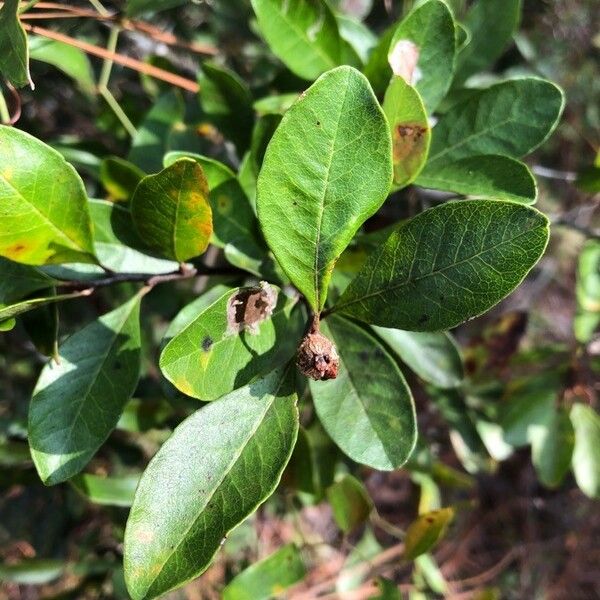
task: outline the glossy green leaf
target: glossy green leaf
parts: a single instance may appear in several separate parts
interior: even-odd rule
[[[123,476],[104,477],[91,474],[80,474],[70,480],[75,489],[95,504],[109,506],[130,507],[133,502],[135,492],[141,476],[138,474]]]
[[[208,198],[208,186],[202,167],[194,160],[182,158],[157,174],[145,177],[137,187],[131,202],[131,215],[138,234],[146,246],[161,256],[182,262],[202,254],[208,246],[212,230],[212,213]]]
[[[316,410],[322,424],[336,444],[354,461],[382,470],[392,470],[400,467],[407,461],[414,448],[417,436],[415,411],[410,391],[397,365],[378,340],[357,325],[334,315],[321,324],[322,332],[336,344],[340,360],[339,377],[329,381],[311,381],[310,386]]]
[[[405,550],[404,554],[407,559],[411,560],[429,551],[444,535],[448,526],[453,519],[456,511],[450,507],[429,512],[419,516],[409,527],[406,532],[405,543]]]
[[[529,434],[531,442],[532,459],[538,478],[543,485],[550,487],[555,487],[559,486],[570,467],[575,439],[573,427],[567,411],[562,407],[553,412],[551,419],[542,426],[533,426]]]
[[[239,152],[243,152],[249,145],[254,118],[251,93],[247,85],[235,72],[213,63],[205,62],[199,75],[200,93],[200,103],[204,113],[227,138],[234,142]]]
[[[162,167],[163,157],[167,151],[167,143],[169,134],[175,123],[182,122],[184,115],[184,105],[181,95],[174,90],[161,95],[147,114],[132,141],[132,146],[128,156],[128,160],[145,172],[152,173],[160,171]]]
[[[444,389],[457,387],[461,385],[464,376],[462,359],[458,348],[452,337],[446,332],[412,332],[380,327],[373,327],[378,336],[383,339],[393,352],[419,376],[425,381],[437,387]]]
[[[416,67],[412,76],[408,81],[415,86],[421,97],[428,113],[432,113],[447,93],[453,77],[456,48],[454,19],[450,10],[444,0],[429,0],[418,6],[405,17],[396,29],[390,42],[388,60],[394,62],[394,52],[403,47],[397,44],[412,43],[416,48],[417,56]],[[388,65],[389,79],[391,72]]]
[[[272,50],[286,65],[295,74],[307,80],[313,80],[326,71],[340,65],[343,46],[335,17],[324,0],[298,0],[291,2],[284,0],[251,0],[254,11],[257,17],[260,30]]]
[[[299,310],[295,310],[297,299],[288,297],[273,286],[264,283],[257,287],[237,288],[226,293],[174,336],[164,349],[160,358],[160,367],[164,375],[174,386],[187,395],[207,401],[213,400],[246,384],[257,375],[261,375],[281,365],[293,355],[303,331],[302,316]]]
[[[345,475],[344,477],[330,486],[327,490],[327,499],[332,509],[333,516],[338,526],[344,533],[348,533],[358,526],[364,523],[368,518],[373,508],[373,503],[367,491],[362,483],[354,477],[350,475]]]
[[[543,254],[549,235],[547,218],[534,209],[514,203],[489,200],[469,200],[447,203],[428,210],[401,224],[380,248],[371,255],[358,275],[350,284],[333,309],[339,312],[376,325],[414,331],[432,331],[449,329],[466,320],[484,313],[515,289]]]
[[[30,59],[37,60],[52,65],[73,79],[80,87],[84,91],[88,93],[94,93],[95,89],[95,85],[94,76],[90,61],[87,55],[80,49],[64,43],[39,36],[30,36],[28,41],[29,45]]]
[[[37,265],[66,262],[94,262],[91,227],[87,206],[87,199],[82,180],[71,165],[67,164],[59,153],[30,135],[11,127],[0,126],[0,203],[2,207],[2,230],[0,234],[0,255],[22,263]]]
[[[130,200],[134,193],[137,186],[144,176],[144,172],[133,164],[128,161],[118,157],[108,157],[102,160],[100,167],[100,181],[109,193],[109,199],[115,201],[126,201]]]
[[[578,261],[576,291],[577,309],[573,325],[576,338],[580,343],[586,343],[591,340],[600,323],[600,241],[594,240],[588,240],[581,251]]]
[[[5,0],[0,11],[0,73],[16,87],[22,87],[29,84],[33,88],[29,70],[28,42],[26,34],[19,20],[18,14],[19,10],[19,0]]]
[[[34,391],[29,410],[29,440],[33,459],[41,479],[48,485],[65,481],[80,471],[88,462],[116,426],[123,408],[135,390],[140,373],[140,342],[139,311],[140,299],[138,295],[119,308],[99,318],[72,335],[59,348],[59,363],[50,362],[43,369]]]
[[[294,544],[287,544],[266,558],[253,564],[238,575],[223,589],[222,596],[223,600],[268,600],[283,593],[285,589],[303,579],[306,571],[300,552]]]
[[[124,565],[128,590],[134,600],[154,598],[194,578],[207,568],[228,532],[249,515],[275,490],[295,443],[298,427],[298,416],[292,370],[279,370],[204,407],[185,420],[162,447],[146,469],[137,491],[126,529]]]
[[[471,75],[486,68],[499,58],[509,44],[519,24],[521,13],[522,0],[479,0],[473,4],[463,23],[471,35],[470,41],[461,51],[457,60],[457,81],[461,82]]]
[[[111,202],[98,200],[90,200],[89,209],[94,228],[94,245],[99,262],[105,267],[115,272],[126,273],[137,273],[160,274],[176,271],[179,267],[177,262],[157,258],[146,254],[138,249],[144,246],[135,230],[130,212],[127,208]]]
[[[485,154],[500,154],[515,158],[527,155],[547,139],[558,123],[564,104],[564,98],[560,89],[551,82],[534,78],[522,78],[499,83],[472,95],[465,101],[458,104],[441,116],[433,131],[428,166],[447,164],[468,157]]]
[[[592,407],[576,402],[571,409],[570,416],[575,433],[575,444],[572,459],[572,469],[579,488],[588,496],[592,498],[600,498],[600,416]]]
[[[418,92],[401,77],[394,76],[385,94],[383,105],[383,109],[391,128],[393,147],[394,184],[398,187],[404,187],[414,181],[426,162],[431,136],[431,131],[423,104]]]
[[[392,176],[390,132],[386,120],[366,79],[352,67],[340,67],[321,76],[284,116],[268,147],[258,182],[257,206],[260,223],[267,242],[283,269],[317,312],[323,308],[334,264],[363,222],[379,208],[388,194]]]

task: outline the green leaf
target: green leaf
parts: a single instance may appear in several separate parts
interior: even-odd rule
[[[537,187],[535,179],[529,169],[524,163],[506,156],[498,155],[479,155],[463,158],[453,162],[439,164],[434,162],[420,174],[416,181],[417,185],[429,188],[484,198],[513,201],[525,204],[533,204],[537,197]]]
[[[83,290],[69,293],[31,298],[0,308],[0,322],[12,319],[18,316],[40,307],[57,302],[81,297],[90,295],[91,290]]]
[[[273,286],[264,283],[257,287],[236,288],[223,295],[173,337],[163,350],[160,359],[160,367],[164,375],[174,386],[187,395],[207,401],[213,400],[246,384],[254,377],[265,373],[282,364],[292,356],[302,335],[302,316],[299,310],[294,310],[298,299],[288,297]]]
[[[19,8],[19,0],[5,0],[0,11],[0,73],[16,87],[22,87],[29,84],[33,88],[29,70],[29,61],[27,36],[21,24],[18,16]]]
[[[250,0],[257,18],[260,30],[271,49],[286,65],[295,74],[307,80],[313,80],[326,71],[340,65],[343,47],[335,17],[325,0],[297,0],[290,2],[283,0]]]
[[[394,183],[398,187],[404,187],[414,181],[426,162],[431,136],[431,131],[422,101],[417,91],[400,77],[393,77],[384,97],[383,109],[392,130]]]
[[[592,407],[576,402],[571,409],[570,416],[575,433],[575,444],[572,459],[572,469],[578,486],[586,495],[592,498],[600,498],[600,416]]]
[[[128,156],[128,160],[145,172],[152,173],[160,171],[162,167],[163,157],[167,151],[167,141],[174,124],[183,120],[184,114],[184,104],[181,96],[178,92],[173,91],[162,94],[145,117],[142,124],[132,142],[132,146]]]
[[[407,559],[412,560],[428,551],[444,536],[448,526],[453,519],[456,511],[450,507],[429,512],[419,516],[409,527],[406,532],[404,554]]]
[[[377,335],[389,345],[390,349],[420,377],[425,381],[439,388],[446,389],[460,386],[464,378],[462,359],[458,348],[450,334],[443,332],[412,332],[379,327],[373,327]]]
[[[0,203],[2,207],[2,229],[0,233],[0,254],[17,262],[35,265],[66,262],[94,262],[91,227],[87,206],[87,199],[83,183],[73,167],[67,163],[59,153],[30,135],[11,127],[0,126]]]
[[[33,459],[41,479],[48,485],[62,482],[79,472],[89,461],[116,426],[124,406],[135,390],[140,373],[140,339],[139,314],[140,296],[138,295],[119,308],[99,318],[75,333],[59,347],[59,363],[50,362],[43,369],[34,391],[29,410],[29,440]]]
[[[350,284],[333,309],[339,312],[376,325],[414,331],[433,331],[449,329],[490,309],[517,287],[544,252],[549,235],[547,218],[532,208],[508,202],[488,200],[468,200],[447,203],[428,210],[401,224],[380,248],[371,255],[358,275]]]
[[[287,544],[266,558],[253,564],[238,575],[223,589],[222,596],[223,600],[268,600],[276,596],[280,597],[283,591],[304,578],[305,574],[305,567],[299,549],[293,544]]]
[[[408,82],[414,84],[423,101],[424,106],[428,113],[432,113],[446,94],[453,78],[456,49],[455,23],[451,12],[444,0],[429,0],[418,6],[405,17],[396,29],[390,42],[388,60],[393,61],[393,54],[397,44],[409,42],[415,45],[418,53],[418,58],[414,75]],[[391,70],[388,63],[388,81],[391,76]]]
[[[128,161],[118,157],[108,157],[102,160],[100,167],[100,180],[102,184],[108,192],[112,201],[126,201],[130,200],[134,193],[137,186],[144,176],[144,172]]]
[[[52,287],[58,282],[36,268],[19,264],[0,257],[0,310],[12,304],[26,296],[34,292]]]
[[[81,50],[65,43],[37,36],[29,36],[29,50],[31,60],[37,60],[52,65],[73,79],[80,86],[83,91],[90,94],[95,92],[95,85],[94,76],[90,61],[87,55]]]
[[[577,309],[573,325],[576,338],[580,343],[586,343],[591,340],[600,323],[600,240],[587,240],[578,258],[576,291]]]
[[[520,21],[521,11],[521,0],[480,0],[473,4],[464,21],[464,25],[471,35],[469,43],[463,48],[458,57],[457,64],[457,82],[461,82],[471,75],[492,65],[495,60],[500,57],[512,39],[513,34],[517,29]]]
[[[141,476],[138,474],[123,476],[104,477],[91,474],[80,474],[69,481],[75,489],[95,504],[109,506],[130,507],[133,502],[135,492]]]
[[[336,444],[354,461],[382,470],[392,470],[400,467],[407,461],[415,446],[417,436],[415,411],[410,391],[398,366],[376,338],[355,324],[334,315],[321,324],[322,332],[336,344],[340,361],[340,370],[337,378],[329,381],[311,381],[310,386],[319,419]]]
[[[94,245],[99,262],[105,267],[117,273],[137,273],[160,274],[176,271],[179,267],[177,262],[157,258],[143,253],[138,249],[143,247],[143,243],[136,234],[131,215],[129,210],[121,205],[106,201],[96,200],[90,200],[89,209],[94,228]]]
[[[158,12],[186,4],[191,0],[128,0],[127,5],[127,16],[137,16],[144,13]]]
[[[381,577],[377,577],[375,584],[379,590],[379,593],[375,596],[370,597],[370,600],[403,600],[399,589],[396,583],[388,579]]]
[[[370,51],[377,43],[377,38],[365,24],[355,18],[339,13],[335,15],[340,35],[342,39],[350,45],[357,56],[363,64],[367,62]]]
[[[200,103],[204,112],[220,131],[235,144],[240,154],[249,146],[254,117],[252,103],[252,95],[246,83],[233,71],[213,63],[205,62],[199,75],[200,93]]]
[[[343,478],[336,482],[327,489],[327,499],[332,508],[333,516],[338,526],[344,533],[348,533],[358,526],[364,523],[368,518],[373,508],[373,503],[367,491],[362,483],[351,475],[345,475]]]
[[[11,582],[15,584],[26,585],[42,585],[47,584],[59,578],[64,572],[66,565],[63,561],[50,559],[25,559],[18,563],[13,565],[4,564],[0,565],[0,581]]]
[[[568,414],[562,407],[553,412],[551,419],[545,424],[541,426],[534,426],[529,433],[531,442],[532,460],[540,482],[547,487],[555,487],[559,486],[570,467],[575,439],[573,427]]]
[[[434,129],[427,168],[436,162],[436,168],[463,158],[484,154],[500,154],[515,158],[527,155],[545,141],[556,127],[564,106],[564,97],[560,88],[548,81],[532,78],[522,78],[499,83],[472,95],[465,101],[458,104],[441,116]]]
[[[323,308],[334,264],[363,222],[378,210],[388,194],[392,176],[390,132],[384,116],[365,77],[351,67],[340,67],[321,76],[284,116],[268,147],[258,182],[257,208],[262,229],[268,244],[285,272],[306,298],[313,309],[318,312]]]
[[[199,410],[181,424],[149,464],[140,482],[126,528],[124,565],[128,590],[134,600],[153,598],[183,584],[203,572],[209,565],[229,531],[254,511],[275,490],[294,446],[298,429],[297,398],[293,388],[294,377],[291,369],[277,371]]]
[[[157,174],[145,177],[137,187],[131,202],[131,213],[134,224],[144,244],[157,253],[167,258],[182,262],[202,254],[208,246],[212,230],[212,213],[208,198],[208,185],[201,166],[194,160],[182,158]]]

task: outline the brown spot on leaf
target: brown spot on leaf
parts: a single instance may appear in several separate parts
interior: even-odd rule
[[[418,123],[402,123],[395,126],[394,131],[393,150],[395,163],[404,161],[410,157],[419,162],[426,143],[425,135],[429,129]]]
[[[260,323],[270,318],[277,303],[277,291],[266,282],[261,282],[259,286],[251,288],[243,288],[237,293],[231,296],[228,303],[227,310],[228,329],[230,333],[238,333],[242,331],[247,331],[252,334],[258,333]]]
[[[202,350],[206,352],[209,351],[213,343],[213,340],[208,336],[206,336],[202,341]]]

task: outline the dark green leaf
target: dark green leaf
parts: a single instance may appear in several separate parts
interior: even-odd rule
[[[419,186],[484,198],[507,200],[528,204],[534,203],[537,196],[537,186],[533,175],[524,163],[506,156],[498,155],[480,155],[465,158],[452,162],[438,165],[434,163],[420,174],[416,182]]]
[[[35,310],[24,313],[21,318],[21,322],[29,338],[34,345],[37,351],[48,357],[54,357],[58,356],[59,313],[57,303],[51,303],[38,308]]]
[[[0,308],[0,322],[11,319],[40,307],[57,302],[78,298],[83,296],[87,296],[91,293],[90,289],[68,293],[55,295],[50,295],[22,300],[16,303]]]
[[[280,596],[285,589],[303,579],[305,575],[305,567],[299,549],[293,544],[288,544],[266,558],[253,564],[237,576],[223,589],[222,596],[223,600],[268,600],[276,596]]]
[[[22,87],[29,84],[33,88],[29,70],[29,61],[27,36],[19,20],[18,14],[19,10],[19,0],[5,0],[0,11],[0,73],[16,87]]]
[[[59,363],[50,362],[43,369],[33,394],[29,414],[29,439],[32,455],[41,479],[47,484],[59,483],[73,476],[83,468],[115,427],[125,405],[135,390],[140,373],[140,342],[139,311],[140,299],[139,295],[121,307],[99,318],[71,336],[59,349]]]
[[[144,176],[144,172],[128,161],[117,157],[108,157],[103,159],[100,168],[100,181],[109,193],[110,200],[117,201],[128,201],[133,195],[137,186]]]
[[[160,368],[167,379],[181,391],[187,395],[207,401],[213,400],[246,384],[254,377],[265,373],[282,364],[292,356],[302,334],[302,317],[299,310],[294,310],[298,299],[288,297],[273,286],[263,283],[260,287],[237,288],[226,293],[174,336],[164,349],[160,358]]]
[[[95,504],[111,506],[130,507],[133,502],[135,491],[140,479],[140,474],[122,476],[104,477],[91,474],[80,474],[69,481],[78,491]]]
[[[34,292],[52,287],[57,283],[56,280],[50,277],[41,271],[33,267],[22,265],[0,257],[0,310],[9,305],[13,304],[17,301]]]
[[[448,526],[453,519],[456,511],[450,507],[437,510],[421,515],[409,527],[406,533],[405,542],[405,558],[411,560],[429,551],[444,535]]]
[[[156,12],[183,5],[189,2],[191,0],[127,0],[127,14],[130,16],[137,16],[143,13]]]
[[[463,382],[463,368],[462,359],[458,348],[452,337],[448,333],[438,332],[412,332],[379,327],[373,327],[378,336],[382,338],[389,346],[392,351],[418,375],[425,381],[442,389],[458,387]]]
[[[390,132],[386,120],[366,79],[352,67],[340,67],[321,76],[284,116],[268,147],[258,182],[257,208],[262,230],[269,245],[282,268],[316,311],[320,311],[324,305],[333,266],[362,223],[380,207],[388,194],[392,176]]]
[[[327,489],[327,499],[332,509],[334,518],[338,526],[344,533],[348,533],[358,526],[364,523],[368,518],[373,508],[373,503],[367,491],[362,483],[351,475],[345,475],[343,478],[336,482]]]
[[[134,600],[154,598],[194,578],[207,568],[227,533],[256,509],[275,489],[294,446],[298,428],[297,399],[293,389],[293,372],[289,370],[275,372],[199,410],[181,424],[150,463],[141,480],[128,521],[125,537],[125,572],[128,589]]]
[[[415,179],[425,164],[427,157],[431,136],[431,131],[422,101],[417,91],[402,78],[393,76],[385,95],[383,105],[383,109],[390,125],[392,134],[393,150],[394,184],[398,187],[405,187]]]
[[[588,496],[592,498],[600,498],[600,416],[592,407],[576,402],[571,409],[570,416],[575,433],[575,444],[572,459],[572,468],[579,488]]]
[[[449,329],[466,320],[484,313],[515,289],[543,254],[549,235],[547,218],[534,209],[513,203],[489,200],[469,200],[447,203],[428,210],[401,224],[382,246],[371,255],[358,275],[350,284],[334,308],[340,312],[373,324],[407,330],[430,331]]]
[[[67,163],[59,153],[30,135],[11,127],[0,126],[0,203],[2,207],[2,230],[0,234],[0,254],[18,262],[35,265],[66,262],[94,262],[91,226],[87,208],[87,199],[83,183],[73,167]]]
[[[564,104],[564,98],[560,89],[551,82],[533,78],[524,78],[502,82],[474,94],[442,115],[433,132],[427,169],[435,163],[435,168],[468,157],[487,154],[500,154],[515,158],[527,155],[547,139],[558,123]]]
[[[326,71],[339,65],[341,61],[343,46],[335,17],[324,0],[297,0],[290,2],[283,0],[250,0],[257,17],[260,30],[273,52],[297,75],[308,80],[313,80]]]
[[[340,360],[339,377],[329,381],[311,381],[311,390],[319,419],[336,444],[351,458],[357,462],[382,470],[393,470],[403,465],[414,449],[417,434],[414,407],[410,391],[396,363],[379,342],[366,331],[351,322],[333,315],[322,324],[322,332],[336,344]]]
[[[208,198],[208,186],[202,167],[194,160],[182,158],[157,174],[145,177],[137,187],[131,202],[131,213],[134,224],[144,244],[157,253],[168,258],[182,262],[201,254],[207,249],[212,231],[212,213]]]

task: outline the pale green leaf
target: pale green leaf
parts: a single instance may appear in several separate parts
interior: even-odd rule
[[[313,309],[319,311],[323,308],[334,264],[363,222],[379,208],[389,192],[392,176],[390,132],[386,120],[366,79],[352,67],[340,67],[323,75],[285,114],[268,147],[259,178],[257,204],[259,220],[267,242],[284,271],[304,295]]]
[[[133,502],[135,492],[141,476],[138,474],[123,476],[116,476],[106,477],[90,474],[80,474],[70,480],[74,488],[93,503],[100,505],[109,506],[130,507]]]
[[[592,407],[576,402],[571,409],[570,416],[575,433],[575,444],[572,459],[572,469],[579,488],[588,496],[592,498],[600,498],[600,416]]]
[[[447,203],[428,210],[401,224],[380,248],[373,253],[338,301],[333,310],[376,325],[414,331],[435,331],[449,329],[466,320],[484,313],[515,289],[543,254],[549,237],[547,217],[532,208],[509,202],[486,200],[469,200]]]
[[[126,529],[124,565],[128,590],[134,600],[154,598],[196,577],[207,568],[228,532],[254,511],[256,507],[272,494],[290,457],[298,432],[298,416],[292,369],[279,370],[204,407],[185,420],[162,447],[146,469],[137,491]]]
[[[583,247],[578,260],[576,289],[577,309],[573,325],[576,338],[580,343],[586,343],[591,340],[600,323],[600,240],[588,240]]]

